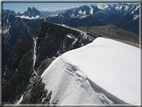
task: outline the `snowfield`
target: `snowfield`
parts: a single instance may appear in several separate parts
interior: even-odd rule
[[[42,75],[43,80],[42,81],[46,84],[45,88],[48,89],[48,92],[52,90],[51,103],[52,103],[58,100],[58,105],[84,104],[91,105],[98,104],[96,105],[111,104],[124,104],[126,103],[134,105],[140,105],[141,100],[140,95],[141,95],[140,82],[141,76],[140,53],[141,49],[111,39],[107,39],[102,37],[97,38],[91,43],[81,48],[70,51],[65,53],[54,60],[50,66],[46,69]]]
[[[34,16],[31,17],[23,15],[21,16],[15,16],[18,17],[31,20],[34,19],[39,19],[41,17],[38,15],[34,17]]]

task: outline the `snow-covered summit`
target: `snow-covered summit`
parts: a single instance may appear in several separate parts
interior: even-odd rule
[[[97,6],[99,9],[104,10],[111,13],[115,13],[119,12],[124,13],[129,11],[135,4],[119,3],[111,4],[109,4],[99,3]]]
[[[81,48],[70,51],[57,58],[44,72],[41,77],[43,78],[42,82],[46,84],[45,88],[51,91],[52,89],[53,94],[51,98],[51,102],[54,102],[58,100],[58,105],[75,104],[85,104],[92,105],[96,104],[100,105],[105,104],[123,104],[128,103],[134,105],[140,105],[140,94],[141,96],[140,89],[140,49],[120,42],[113,40],[100,37],[93,42]]]

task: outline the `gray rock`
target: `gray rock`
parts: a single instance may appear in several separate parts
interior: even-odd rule
[[[37,74],[40,76],[45,70],[52,62],[54,60],[55,60],[56,57],[52,57],[52,58],[45,59],[44,62],[43,60],[37,71]]]

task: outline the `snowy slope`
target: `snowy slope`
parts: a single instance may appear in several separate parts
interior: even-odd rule
[[[112,104],[116,104],[115,100],[118,99],[117,98],[125,102],[131,104],[135,105],[139,105],[140,103],[140,49],[120,42],[114,40],[108,39],[102,37],[96,38],[95,41],[81,48],[70,51],[57,58],[45,71],[42,75],[43,80],[42,80],[46,85],[46,87],[44,87],[50,91],[52,90],[51,102],[54,102],[58,100],[58,104]],[[103,89],[115,96],[116,98],[112,99],[102,91],[97,90],[96,86],[93,86],[94,83]],[[122,102],[118,100],[118,102],[116,103],[118,103]]]
[[[33,19],[39,19],[42,18],[38,15],[29,17],[30,16],[24,16],[26,15],[18,16],[18,15],[15,17],[20,17],[20,18],[32,20]]]

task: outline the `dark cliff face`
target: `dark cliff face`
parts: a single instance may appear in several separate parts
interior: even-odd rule
[[[43,22],[38,28],[34,36],[37,38],[36,55],[37,56],[36,61],[35,68],[39,67],[39,66],[43,60],[45,60],[47,58],[52,58],[54,56],[58,56],[63,53],[68,51],[69,50],[77,48],[83,46],[81,45],[76,43],[77,40],[81,42],[79,43],[83,42],[83,37],[86,41],[87,42],[83,44],[85,45],[91,42],[91,39],[90,39],[86,37],[85,39],[83,35],[81,35],[81,31],[79,31],[73,28],[69,27],[65,27],[64,25],[60,25]],[[76,47],[73,45],[77,45]]]
[[[32,53],[31,49],[33,48],[33,42],[32,38],[31,38],[26,35],[24,36],[20,36],[16,43],[8,60],[7,64],[3,67],[2,74],[3,81],[2,82],[2,101],[5,102],[13,102],[20,93],[22,93],[22,92],[24,88],[26,84],[27,86],[28,80],[28,79],[30,76],[31,67],[33,63]]]
[[[3,59],[1,60],[3,60],[3,64],[2,66],[6,65],[8,58],[9,57],[11,52],[12,52],[12,50],[16,43],[18,39],[21,35],[29,35],[27,36],[31,37],[33,36],[35,31],[36,31],[36,29],[40,24],[43,20],[44,19],[34,20],[22,19],[18,17],[14,16],[10,14],[4,13],[2,19],[3,20],[2,27],[3,32],[2,35],[3,39],[2,44],[3,47],[2,52],[4,55]]]
[[[54,59],[65,52],[69,51],[69,50],[78,48],[83,46],[91,42],[92,42],[92,38],[91,38],[85,33],[81,31],[71,27],[63,25],[54,24],[43,22],[37,29],[35,33],[33,39],[26,35],[20,36],[15,45],[9,58],[7,63],[3,68],[2,76],[3,80],[2,85],[3,83],[2,92],[2,98],[3,102],[7,102],[14,103],[23,94],[24,90],[26,95],[22,103],[36,103],[37,100],[41,103],[40,99],[38,98],[31,102],[27,100],[32,97],[37,96],[43,97],[39,95],[35,95],[38,93],[33,93],[35,94],[34,96],[32,91],[28,89],[29,91],[25,91],[25,89],[26,89],[30,82],[33,82],[29,85],[32,85],[29,87],[34,87],[34,85],[33,81],[37,79],[34,75],[34,69],[36,70],[38,78],[43,73],[45,69],[49,66]],[[30,97],[26,96],[28,95],[27,93],[32,96]],[[35,86],[37,84],[38,84],[36,80]],[[39,88],[39,92],[41,92],[42,94],[42,92]],[[37,89],[33,88],[33,91]],[[36,53],[36,57],[34,56]],[[35,64],[34,66],[34,62],[35,60]],[[45,101],[46,104],[49,100],[47,102]]]
[[[30,7],[27,9],[28,10],[24,12],[24,15],[33,16],[40,15],[38,16],[43,16],[35,7],[31,8]]]

